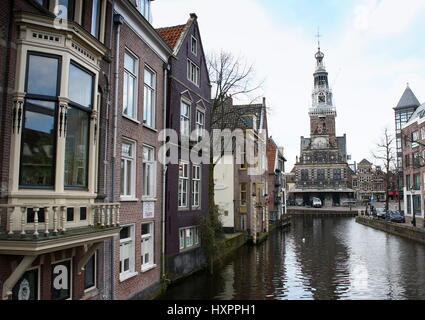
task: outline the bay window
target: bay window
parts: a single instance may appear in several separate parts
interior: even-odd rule
[[[55,14],[59,17],[63,19],[72,20],[74,20],[75,0],[58,0],[58,6],[59,6],[57,11]],[[63,12],[62,9],[65,9]],[[60,7],[62,6],[63,8]]]
[[[91,33],[94,37],[99,38],[100,36],[101,15],[101,12],[102,0],[92,0],[92,9],[91,28]]]
[[[153,266],[154,264],[154,228],[153,230],[154,224],[152,223],[144,223],[143,225],[142,223],[141,237],[142,241],[141,245],[142,265],[142,271]]]
[[[26,80],[26,91],[27,93],[24,108],[20,166],[20,185],[26,187],[49,187],[53,188],[55,175],[56,139],[56,129],[57,109],[60,84],[60,75],[61,57],[31,52],[28,56]]]
[[[156,127],[155,126],[155,91],[156,77],[154,72],[147,68],[145,68],[144,77],[144,124],[152,128]]]
[[[136,150],[135,143],[128,140],[122,141],[121,175],[121,197],[125,199],[128,198],[135,198],[135,170],[136,166],[135,153]]]
[[[124,58],[124,74],[123,97],[123,114],[133,119],[137,118],[137,82],[138,66],[137,59],[133,56],[126,52]]]
[[[88,184],[88,166],[89,144],[89,130],[90,116],[93,100],[94,75],[72,62],[69,69],[69,84],[68,89],[70,102],[67,117],[67,131],[65,153],[65,187],[74,188],[86,188]]]
[[[179,166],[179,175],[178,196],[178,206],[181,208],[186,208],[188,205],[188,191],[189,171],[189,167],[188,163],[183,163],[185,162],[180,161]]]
[[[154,148],[146,146],[143,147],[143,197],[155,197],[155,161]]]
[[[136,0],[136,5],[139,11],[145,18],[147,20],[150,22],[151,22],[151,13],[150,4],[151,0]]]
[[[183,101],[181,103],[181,108],[180,127],[180,132],[182,136],[190,136],[190,105]]]
[[[201,185],[201,166],[197,165],[193,165],[193,171],[192,190],[192,205],[195,207],[200,207],[200,203]]]

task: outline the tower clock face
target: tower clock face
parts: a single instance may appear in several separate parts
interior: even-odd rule
[[[322,92],[320,92],[318,98],[318,102],[320,103],[324,103],[326,102],[326,98],[324,93]]]

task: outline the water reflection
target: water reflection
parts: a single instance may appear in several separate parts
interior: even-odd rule
[[[425,299],[425,246],[408,240],[357,224],[352,218],[313,218],[301,217],[294,220],[290,232],[276,232],[270,236],[268,241],[257,247],[244,247],[239,250],[212,276],[205,272],[197,274],[169,290],[161,299],[217,299],[221,300],[242,299],[327,299]]]

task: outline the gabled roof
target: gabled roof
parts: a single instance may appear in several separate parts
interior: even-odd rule
[[[373,164],[366,159],[364,159],[357,165],[371,165]]]
[[[425,103],[421,105],[420,105],[412,115],[408,121],[409,122],[418,118],[420,119],[424,118],[425,114]]]
[[[408,84],[398,104],[394,109],[398,109],[410,107],[416,107],[420,106],[420,103],[416,97],[413,92],[410,88]]]
[[[186,24],[182,24],[184,25],[179,25],[175,26],[167,27],[156,29],[156,30],[159,34],[169,46],[173,49],[175,49],[177,45],[178,41],[181,37],[186,26]]]

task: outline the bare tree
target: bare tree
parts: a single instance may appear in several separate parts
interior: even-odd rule
[[[394,148],[394,138],[389,132],[388,128],[385,128],[382,139],[376,146],[377,151],[372,153],[375,159],[383,162],[385,181],[386,201],[385,210],[388,211],[389,209],[389,198],[390,184],[390,180],[392,176],[395,163]]]
[[[229,52],[221,51],[219,54],[213,53],[207,57],[207,64],[210,78],[213,88],[212,104],[210,117],[211,121],[211,128],[222,130],[226,129],[235,130],[240,122],[240,119],[243,115],[242,107],[233,106],[232,98],[242,96],[246,99],[249,99],[252,103],[256,100],[253,96],[257,90],[261,88],[261,83],[256,84],[254,78],[254,71],[253,66],[248,64],[241,57],[235,57]],[[213,264],[222,250],[222,243],[219,239],[222,232],[222,226],[219,217],[218,209],[216,208],[214,198],[214,170],[219,159],[214,159],[214,154],[213,150],[215,149],[213,135],[210,135],[211,140],[209,158],[209,183],[208,187],[209,195],[209,214],[200,220],[201,238],[201,244],[212,274],[213,270]],[[229,146],[222,146],[226,149]],[[234,150],[233,145],[231,150]]]
[[[243,98],[250,102],[247,104],[252,104],[260,97],[256,94],[262,87],[263,81],[256,81],[253,65],[248,64],[244,58],[240,57],[235,57],[231,52],[221,51],[218,53],[211,53],[207,59],[207,64],[211,82],[213,86],[213,92],[211,114],[211,128],[223,130],[225,129],[236,130],[240,119],[243,115],[242,107],[234,106],[228,103],[234,98]],[[215,209],[214,194],[214,169],[218,160],[214,158],[214,153],[210,151],[209,197],[210,211],[212,214]]]

